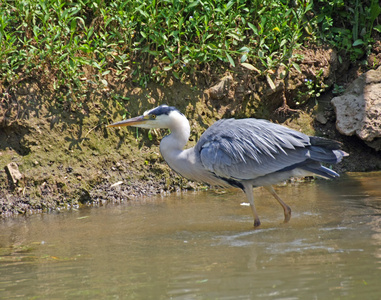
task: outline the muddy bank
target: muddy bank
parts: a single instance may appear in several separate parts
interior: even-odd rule
[[[357,138],[341,136],[335,129],[335,116],[330,101],[334,82],[344,87],[362,72],[360,67],[338,64],[337,56],[332,49],[303,49],[304,60],[300,63],[302,74],[296,71],[281,79],[282,69],[277,70],[271,78],[274,86],[270,86],[267,79],[241,66],[223,72],[219,69],[197,72],[182,82],[170,77],[164,82],[150,84],[144,88],[135,85],[131,82],[121,82],[111,72],[107,78],[107,88],[100,90],[88,90],[85,101],[77,101],[74,94],[55,91],[49,82],[42,82],[37,78],[26,77],[7,87],[2,87],[0,138],[0,215],[5,216],[70,208],[85,205],[102,205],[111,202],[125,201],[161,193],[168,193],[181,188],[186,189],[203,188],[203,186],[186,180],[173,173],[162,159],[158,147],[161,139],[167,132],[163,130],[150,131],[139,129],[105,129],[109,123],[140,114],[145,110],[164,103],[178,107],[190,119],[192,130],[189,146],[194,145],[203,131],[217,119],[233,117],[238,118],[253,117],[270,119],[311,135],[318,135],[339,140],[344,143],[344,150],[352,155],[335,168],[340,172],[353,171],[367,171],[381,169],[381,159],[379,153],[369,148]],[[306,80],[316,80],[316,74],[320,74],[316,85],[325,85],[324,91],[317,101],[308,94],[310,88],[305,84]],[[11,163],[16,163],[21,177],[14,181],[6,165]]]

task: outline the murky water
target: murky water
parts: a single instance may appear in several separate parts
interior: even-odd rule
[[[260,229],[253,230],[250,208],[239,203],[246,201],[244,196],[239,190],[232,190],[225,193],[205,192],[179,194],[166,197],[97,208],[90,208],[72,212],[39,215],[2,221],[0,227],[0,299],[264,299],[381,299],[381,173],[344,175],[340,180],[327,181],[321,180],[315,182],[277,188],[278,192],[294,210],[290,224],[282,224],[283,210],[265,190],[256,190],[256,201],[262,224]]]

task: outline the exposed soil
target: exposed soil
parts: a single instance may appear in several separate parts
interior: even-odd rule
[[[105,125],[123,118],[138,115],[145,110],[164,103],[175,106],[185,113],[191,122],[192,130],[189,146],[193,145],[205,129],[218,119],[232,117],[240,118],[251,117],[270,119],[311,135],[315,134],[339,140],[344,143],[344,150],[352,154],[335,168],[340,171],[366,171],[381,169],[381,156],[355,137],[342,137],[335,129],[335,116],[330,103],[333,82],[344,87],[365,70],[358,66],[338,62],[337,54],[330,48],[312,48],[299,50],[305,59],[300,63],[302,74],[294,70],[281,80],[284,69],[275,70],[271,78],[275,85],[275,90],[270,87],[267,78],[242,67],[231,69],[205,69],[181,82],[171,77],[160,83],[151,83],[145,88],[138,87],[131,82],[121,82],[110,73],[107,78],[108,87],[101,91],[89,89],[86,99],[81,107],[73,95],[68,99],[56,93],[49,82],[43,82],[38,78],[24,77],[7,87],[0,87],[1,98],[0,107],[0,216],[6,216],[68,208],[83,205],[101,205],[109,201],[117,202],[162,193],[167,193],[181,188],[194,189],[202,186],[183,179],[171,171],[160,156],[158,145],[165,131],[154,131],[148,136],[148,131],[140,129],[106,129]],[[318,106],[313,99],[308,99],[305,79],[315,80],[321,69],[321,82],[328,86],[326,91],[319,99]],[[17,182],[13,182],[5,167],[12,162],[16,163],[22,176]],[[381,64],[380,47],[377,42],[370,58],[373,68]],[[218,84],[222,87],[217,92],[209,88]],[[117,95],[118,102],[110,100]]]

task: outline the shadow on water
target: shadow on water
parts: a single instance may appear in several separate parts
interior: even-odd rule
[[[90,208],[68,213],[51,214],[4,220],[0,225],[0,298],[45,299],[59,298],[104,299],[312,299],[357,298],[378,299],[381,292],[379,281],[381,277],[381,204],[380,173],[344,175],[340,180],[320,181],[276,188],[278,192],[293,209],[293,215],[289,224],[282,224],[283,210],[265,190],[257,189],[255,194],[257,207],[263,225],[258,229],[253,229],[250,208],[239,203],[247,201],[241,191],[229,190],[224,193],[209,192],[189,193],[96,208]]]

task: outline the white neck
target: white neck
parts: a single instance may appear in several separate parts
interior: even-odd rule
[[[189,122],[186,117],[180,114],[176,114],[174,118],[172,118],[170,124],[168,124],[171,134],[163,138],[160,144],[160,151],[163,157],[170,167],[178,173],[185,177],[189,179],[193,179],[195,178],[190,178],[192,174],[189,171],[193,168],[195,160],[193,153],[193,148],[185,150],[184,149],[188,141],[190,134],[190,127]]]
[[[161,140],[160,149],[165,159],[166,154],[172,153],[173,151],[177,152],[178,151],[182,151],[188,141],[190,134],[190,126],[188,121],[185,116],[176,113],[176,117],[170,122],[172,123],[168,126],[171,132],[172,133]]]
[[[179,174],[188,179],[205,182],[214,185],[224,185],[224,181],[219,181],[213,174],[203,167],[198,155],[195,151],[194,147],[184,150],[184,148],[190,136],[190,127],[189,122],[183,115],[177,114],[167,126],[171,130],[171,134],[163,138],[160,145],[160,150],[163,157],[170,167]]]

